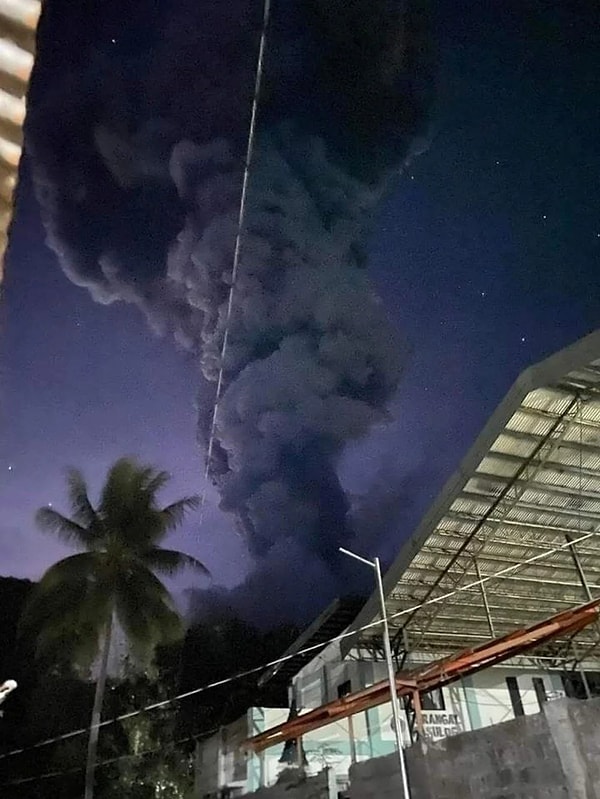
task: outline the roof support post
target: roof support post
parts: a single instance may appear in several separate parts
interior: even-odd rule
[[[417,689],[412,692],[412,701],[415,718],[415,722],[418,734],[419,740],[423,740],[425,737],[425,732],[420,691]]]
[[[486,591],[485,584],[482,580],[481,574],[477,560],[475,556],[473,556],[473,561],[477,578],[481,592],[483,604],[485,611],[491,636],[494,638],[496,637],[493,621]]]
[[[567,533],[564,537],[569,544],[569,551],[573,560],[573,562],[587,599],[591,601],[593,598],[579,555],[577,551],[575,542],[571,535]]]
[[[593,597],[578,553],[576,548],[576,544],[571,535],[567,533],[564,537],[569,544],[569,549],[573,562],[587,599],[591,601]],[[574,640],[572,646],[575,657],[578,664],[585,692],[586,692],[586,698],[590,699],[592,695],[588,680],[584,670],[583,663],[579,658],[579,652]]]
[[[592,694],[588,680],[584,668],[583,663],[579,656],[579,652],[575,640],[572,640],[572,648],[575,658],[576,668],[578,666],[586,696],[586,699],[592,699]]]

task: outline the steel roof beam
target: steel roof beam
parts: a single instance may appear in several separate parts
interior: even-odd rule
[[[550,505],[543,505],[531,502],[521,500],[515,504],[517,510],[523,510],[555,516],[563,516],[576,519],[583,519],[600,523],[600,512],[595,512],[585,511],[581,509],[570,509],[562,506]],[[464,490],[459,495],[455,501],[476,502],[483,505],[495,505],[496,497]],[[480,521],[480,527],[487,522],[491,524],[494,523],[486,517],[486,521]],[[481,513],[477,518],[481,520]]]
[[[545,541],[541,538],[535,539],[512,538],[507,535],[503,537],[498,537],[498,530],[489,538],[485,540],[486,545],[525,549],[535,549],[539,551],[551,551],[562,544],[564,535],[574,535],[578,538],[588,535],[590,531],[581,531],[571,528],[552,528],[552,532],[556,531],[556,535]],[[597,536],[593,535],[577,545],[580,554],[595,557],[600,556],[600,531]],[[458,531],[436,528],[431,537],[437,536],[453,540],[460,540],[465,536]],[[443,545],[425,543],[420,552],[429,552],[442,556],[450,554]],[[597,548],[590,549],[584,545],[595,540],[599,543]]]
[[[598,469],[590,469],[583,467],[581,470],[577,464],[569,464],[559,460],[555,460],[552,458],[548,458],[543,463],[539,461],[539,465],[545,470],[554,470],[558,472],[579,476],[580,474],[585,477],[599,479],[600,473]],[[491,460],[496,459],[516,464],[523,462],[521,457],[511,454],[491,449],[482,461],[489,459]],[[475,474],[480,473],[476,470]]]
[[[573,498],[575,493],[578,500],[580,498],[597,503],[600,508],[600,491],[592,491],[577,487],[570,487],[563,485],[541,482],[534,480],[521,480],[517,478],[515,481],[516,485],[522,486],[526,486],[526,490],[534,491],[545,494],[565,496]],[[473,476],[471,480],[481,479],[492,483],[497,483],[502,486],[510,482],[513,478],[488,472],[483,472],[478,470]],[[595,479],[600,483],[600,473]],[[483,491],[481,496],[487,496]],[[545,469],[541,466],[540,471]]]
[[[525,431],[519,431],[507,427],[499,434],[497,441],[503,436],[510,437],[533,445],[546,439],[546,435]],[[587,442],[582,442],[581,447],[582,450],[596,456],[600,456],[600,445],[590,444]],[[563,439],[561,445],[561,449],[566,449],[579,451],[581,442],[569,439]],[[494,442],[489,452],[494,452],[493,448],[497,442]]]

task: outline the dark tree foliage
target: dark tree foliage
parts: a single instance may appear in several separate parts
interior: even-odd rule
[[[189,691],[255,668],[280,656],[298,636],[298,629],[292,626],[284,626],[265,633],[248,624],[224,612],[208,621],[192,626],[186,635],[181,660],[181,673],[180,680],[181,692]],[[249,676],[200,693],[181,703],[181,729],[196,735],[206,734],[238,718],[251,706],[287,706],[287,684],[273,680],[261,689],[257,685],[261,671]]]
[[[0,582],[0,628],[2,635],[0,642],[0,684],[7,679],[15,679],[19,687],[0,709],[2,713],[0,724],[0,747],[9,746],[17,732],[19,720],[24,712],[23,697],[32,681],[32,676],[30,668],[31,654],[26,647],[17,648],[18,623],[23,608],[31,593],[33,586],[32,582],[11,577],[1,577]]]
[[[36,661],[32,658],[28,663],[29,679],[19,684],[19,713],[11,727],[10,740],[5,742],[3,749],[26,748],[36,743],[59,736],[74,730],[85,728],[89,723],[89,710],[93,698],[94,686],[80,680],[72,673],[52,668],[45,661]],[[85,734],[67,740],[25,752],[0,762],[0,796],[15,799],[71,799],[80,795],[87,740]],[[33,779],[56,771],[67,772],[73,771],[58,778]]]
[[[156,645],[181,640],[183,626],[173,599],[157,575],[173,576],[186,567],[191,567],[204,574],[208,573],[204,565],[192,556],[162,547],[165,536],[180,525],[188,511],[198,506],[198,497],[185,497],[162,508],[157,496],[171,478],[168,473],[140,463],[135,458],[121,458],[110,467],[97,505],[92,504],[83,474],[75,469],[68,470],[67,485],[71,516],[66,516],[49,507],[39,509],[35,517],[39,527],[81,551],[57,562],[45,572],[22,613],[19,627],[22,634],[35,641],[36,656],[60,664],[66,656],[69,665],[86,674],[97,660],[98,669],[91,716],[84,791],[86,799],[93,799],[100,721],[102,715],[108,663],[115,623],[119,622],[138,665],[150,665]]]
[[[193,757],[194,743],[191,738],[183,739],[177,733],[177,704],[173,703],[115,723],[102,744],[99,759],[102,764],[98,770],[98,799],[154,799],[156,787],[160,786],[164,799],[178,799],[190,796],[193,788]],[[175,673],[162,670],[160,666],[157,680],[132,671],[125,680],[111,683],[106,700],[107,718],[114,718],[168,699],[176,693]]]
[[[286,684],[273,681],[260,690],[257,686],[259,673],[192,697],[102,728],[98,758],[97,799],[154,799],[154,787],[159,781],[166,786],[165,797],[187,796],[192,784],[192,756],[194,739],[238,718],[252,705],[285,706],[287,702]],[[223,611],[211,619],[191,627],[183,644],[158,648],[155,657],[155,669],[151,678],[127,670],[123,679],[109,681],[104,718],[109,720],[179,694],[261,665],[281,655],[297,636],[298,631],[290,626],[264,633]],[[46,662],[32,659],[33,644],[21,639],[18,646],[11,641],[11,657],[21,664],[19,690],[19,715],[12,713],[17,694],[6,707],[14,719],[10,739],[6,739],[4,750],[30,744],[88,726],[94,686],[79,679],[66,663],[52,667]],[[0,762],[0,797],[14,799],[75,799],[80,796],[86,755],[86,735],[80,736]],[[57,777],[14,784],[19,781],[54,772],[66,772]]]

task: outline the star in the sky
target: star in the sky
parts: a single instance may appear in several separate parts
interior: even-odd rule
[[[13,466],[11,465],[8,466],[8,471],[11,472],[13,471]]]

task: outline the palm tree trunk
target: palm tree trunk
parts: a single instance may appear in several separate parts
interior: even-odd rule
[[[108,659],[111,645],[113,620],[111,611],[102,643],[100,666],[98,677],[96,684],[89,739],[88,742],[85,781],[85,788],[84,799],[93,799],[97,750],[100,723],[107,676]]]

